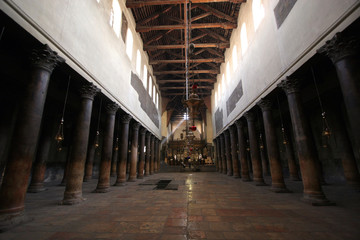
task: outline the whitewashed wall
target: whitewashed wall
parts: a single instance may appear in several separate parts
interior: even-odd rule
[[[253,12],[253,0],[247,0],[241,7],[238,20],[238,28],[233,31],[230,41],[231,45],[225,54],[225,62],[221,66],[221,72],[217,77],[217,83],[212,93],[213,125],[215,130],[215,122],[214,113],[219,109],[223,109],[223,128],[216,134],[219,134],[247,111],[253,107],[260,98],[264,97],[275,88],[280,81],[292,73],[316,53],[316,50],[320,47],[337,32],[342,30],[360,16],[360,0],[298,0],[283,23],[278,30],[273,10],[280,0],[261,0],[264,10],[264,16],[256,30],[254,25]],[[243,96],[228,117],[226,111],[226,101],[241,79],[243,84]],[[247,34],[247,49],[241,42],[241,28],[244,22],[246,24]],[[224,92],[219,94],[218,89],[219,83]],[[225,83],[221,85],[223,73],[225,76]],[[229,71],[225,68],[229,62]],[[235,54],[235,64],[232,58]],[[215,92],[218,97],[215,102]],[[236,51],[232,50],[236,47]]]
[[[66,59],[66,63],[74,69],[90,82],[93,82],[101,88],[103,93],[115,102],[119,103],[124,110],[132,114],[136,120],[153,132],[156,136],[160,137],[161,122],[159,128],[156,126],[142,109],[138,100],[138,94],[131,86],[131,71],[136,73],[136,50],[140,49],[142,61],[140,79],[142,79],[143,64],[148,65],[148,71],[152,74],[152,69],[148,64],[148,55],[143,50],[142,41],[139,34],[135,32],[135,22],[130,10],[125,7],[125,1],[119,0],[121,10],[125,15],[134,38],[133,45],[133,55],[132,62],[126,54],[124,43],[120,36],[118,37],[109,23],[112,4],[112,0],[5,0],[0,2],[1,9],[42,43],[46,43],[60,55]],[[161,121],[160,110],[159,111],[159,121]]]

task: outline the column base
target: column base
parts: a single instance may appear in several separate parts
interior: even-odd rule
[[[126,181],[131,182],[136,182],[136,177],[131,177],[133,178],[130,178]]]
[[[24,223],[28,222],[32,220],[32,218],[30,218],[22,211],[20,212],[14,213],[9,213],[1,214],[0,217],[0,233],[4,232],[12,228]]]
[[[285,187],[284,188],[276,187],[271,187],[270,190],[271,191],[275,193],[292,193],[292,191],[291,191]]]
[[[254,177],[253,181],[254,181],[256,186],[268,186],[264,181],[264,179],[260,178],[262,179],[258,178],[260,179],[255,179]]]
[[[334,206],[337,204],[333,202],[332,202],[327,199],[323,193],[315,194],[308,194],[304,193],[303,196],[303,198],[301,200],[306,203],[310,204],[313,206]]]
[[[42,192],[47,190],[48,189],[44,187],[43,184],[43,183],[39,184],[34,184],[29,186],[27,192],[30,193],[37,193]]]
[[[117,176],[117,173],[112,173],[111,172],[110,177],[114,177]]]
[[[125,181],[120,181],[116,182],[113,186],[126,186],[127,184],[126,185]]]
[[[82,197],[82,192],[66,192],[66,190],[64,194],[64,198],[60,203],[60,205],[75,205],[80,203],[86,200],[87,199]]]
[[[57,186],[66,186],[66,182],[62,182]]]
[[[236,178],[240,178],[240,176],[239,175],[235,175],[232,177]]]
[[[110,187],[106,187],[108,188],[98,188],[91,192],[94,193],[106,193],[110,191]]]
[[[242,181],[245,182],[250,182],[253,181],[249,178],[246,178],[242,177]]]

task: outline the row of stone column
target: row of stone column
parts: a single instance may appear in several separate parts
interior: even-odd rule
[[[302,199],[315,205],[326,205],[330,204],[322,190],[320,173],[318,163],[319,161],[312,135],[310,126],[307,120],[301,96],[301,79],[294,77],[286,77],[278,86],[286,93],[295,143],[296,152],[298,157],[304,190]],[[258,135],[256,131],[256,115],[253,110],[250,110],[214,140],[217,162],[217,171],[227,175],[237,177],[241,176],[244,181],[250,181],[246,149],[245,125],[247,124],[251,163],[253,171],[253,180],[258,185],[264,185],[263,171],[261,162]],[[359,78],[360,74],[359,65],[359,41],[351,37],[347,38],[338,33],[334,38],[327,42],[325,46],[318,50],[319,53],[329,56],[335,65],[344,99],[351,131],[355,140],[354,146],[359,149],[360,144],[359,139],[360,129],[357,122],[360,117],[360,89]],[[272,99],[265,97],[256,104],[261,108],[263,124],[265,131],[266,148],[270,166],[272,184],[271,189],[275,192],[289,192],[285,186],[280,157],[275,125],[272,115]],[[353,149],[344,127],[340,137],[344,144],[342,162],[345,176],[349,184],[359,188],[360,184],[360,177],[356,163]],[[290,179],[298,180],[298,173],[290,140],[286,146],[286,156],[289,167]]]
[[[24,220],[24,203],[28,185],[28,180],[31,173],[32,161],[35,156],[47,91],[51,74],[57,64],[65,61],[46,45],[38,49],[33,50],[31,61],[32,65],[29,82],[24,94],[19,110],[21,116],[16,121],[8,155],[5,171],[0,191],[0,231],[5,229]],[[79,92],[79,108],[73,132],[72,144],[68,149],[68,158],[64,173],[66,182],[66,187],[62,204],[75,204],[82,201],[82,182],[92,178],[92,169],[94,156],[88,156],[94,153],[93,143],[88,141],[89,136],[93,102],[95,95],[101,91],[93,83],[87,83],[82,86]],[[140,123],[133,121],[131,128],[132,132],[130,170],[128,181],[136,181],[136,178],[143,178],[145,165],[145,176],[153,174],[159,170],[159,149],[160,141],[143,127],[140,129]],[[113,155],[113,145],[116,116],[119,106],[112,102],[106,105],[106,115],[98,183],[94,192],[107,192],[110,187],[111,162]],[[128,141],[130,122],[132,117],[124,112],[121,116],[120,150],[118,156],[114,155],[117,167],[117,176],[115,186],[122,186],[126,180],[126,167],[128,147]],[[50,144],[49,133],[40,139],[37,157],[34,165],[32,179],[29,188],[29,192],[38,192],[44,190],[43,184],[46,167],[46,160],[49,154]],[[138,160],[138,149],[140,144],[140,154]],[[146,153],[143,151],[146,143]],[[139,129],[140,131],[140,143],[139,142]]]

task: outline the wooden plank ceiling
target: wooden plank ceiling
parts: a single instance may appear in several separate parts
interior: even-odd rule
[[[156,77],[162,97],[170,98],[167,108],[174,108],[178,115],[182,110],[183,106],[181,100],[185,95],[185,27],[184,8],[186,0],[127,0],[126,6],[131,9],[136,22],[136,31],[140,33],[144,44],[144,50],[148,52],[150,63],[153,68],[153,72]],[[224,61],[224,53],[226,49],[230,47],[229,40],[233,29],[237,27],[237,19],[241,3],[247,0],[191,0],[191,27],[190,43],[193,43],[194,48],[190,56],[190,61],[189,80],[190,84],[195,83],[198,85],[198,93],[200,97],[210,96],[216,80],[216,75],[220,73],[220,66]]]

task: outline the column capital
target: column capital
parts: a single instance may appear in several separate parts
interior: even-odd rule
[[[244,116],[247,120],[247,121],[251,122],[255,121],[256,117],[255,119],[255,114],[251,111],[249,111],[245,113]]]
[[[119,105],[113,102],[110,103],[105,106],[105,108],[107,113],[111,115],[114,115],[118,109],[119,107]]]
[[[124,113],[122,115],[121,113],[120,120],[121,118],[121,123],[126,124],[128,124],[132,118],[132,116],[130,114]]]
[[[227,137],[231,136],[230,135],[230,133],[229,129],[228,129],[224,131],[224,135]]]
[[[41,47],[33,49],[30,56],[31,65],[34,67],[42,68],[51,73],[56,66],[60,63],[65,62],[65,61],[62,57],[58,56],[57,52],[53,51],[47,44],[45,44],[41,46]]]
[[[231,125],[229,128],[230,135],[233,137],[234,135],[235,137],[236,127],[235,125]]]
[[[152,134],[150,134],[152,133],[148,131],[146,134],[146,139],[150,139]]]
[[[298,78],[286,77],[286,79],[282,80],[278,85],[278,87],[282,88],[285,92],[287,95],[292,93],[299,92],[300,92],[300,82]]]
[[[224,140],[224,132],[220,135],[219,136],[219,137],[221,141]]]
[[[244,126],[244,122],[240,119],[239,119],[235,121],[236,127],[238,128],[242,128]]]
[[[136,122],[134,122],[131,127],[132,127],[133,132],[134,131],[138,131],[140,127],[140,123]]]
[[[343,34],[339,32],[338,31],[333,38],[327,41],[326,41],[325,45],[316,51],[320,54],[325,55],[331,59],[333,63],[335,63],[344,58],[350,56],[358,54],[360,49],[360,42],[358,38],[354,37],[348,37]]]
[[[93,83],[87,83],[82,86],[79,91],[82,98],[87,98],[93,100],[95,96],[99,91],[100,93],[100,89],[96,87]]]
[[[257,104],[261,109],[263,112],[266,111],[270,111],[272,108],[272,102],[270,100],[263,98],[261,100],[257,102]]]
[[[147,131],[147,129],[145,128],[141,128],[140,133],[140,135],[145,135]]]

